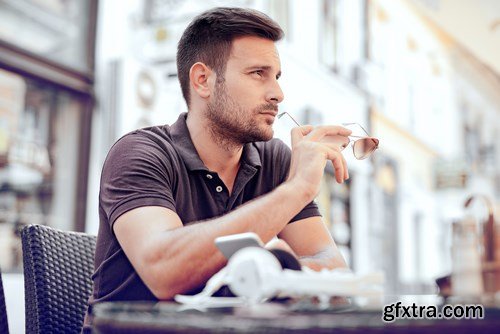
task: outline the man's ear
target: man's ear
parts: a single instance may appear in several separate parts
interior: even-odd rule
[[[211,69],[201,62],[197,62],[191,66],[189,74],[190,80],[190,84],[192,88],[193,92],[202,98],[208,98],[211,93],[213,85],[212,82],[214,79],[215,73]]]

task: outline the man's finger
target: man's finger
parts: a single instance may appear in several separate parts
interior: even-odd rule
[[[305,136],[309,134],[314,128],[313,126],[309,125],[303,125],[305,126],[295,127],[291,130],[291,138],[292,146],[301,140]]]
[[[342,154],[342,159],[344,167],[344,180],[345,180],[349,179],[349,175],[348,170],[347,162],[344,156]]]
[[[323,137],[328,136],[338,136],[338,135],[348,137],[352,132],[350,129],[335,125],[328,125],[326,126],[319,126],[314,128],[306,137],[311,140],[316,141],[320,141]]]
[[[337,144],[327,143],[329,144],[323,144],[323,145],[328,147],[328,148],[337,152],[340,154],[343,167],[343,180],[347,180],[349,177],[347,162],[345,158],[342,153],[343,148],[339,147],[339,145]]]
[[[325,146],[340,153],[340,151],[341,153],[343,149],[339,144],[333,143],[323,143],[321,142],[320,144]]]
[[[327,157],[332,163],[334,168],[336,181],[339,183],[343,183],[344,179],[344,167],[343,160],[342,162],[343,157],[341,153],[333,149],[328,149],[327,153]]]

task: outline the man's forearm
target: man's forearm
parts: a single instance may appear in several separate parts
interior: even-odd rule
[[[156,254],[151,257],[154,261],[151,266],[156,270],[155,274],[161,287],[159,292],[155,293],[160,299],[169,299],[179,293],[186,293],[202,284],[225,265],[226,261],[222,255],[215,246],[214,239],[219,236],[247,232],[254,232],[259,235],[262,240],[266,242],[279,233],[284,227],[309,201],[308,196],[295,189],[292,183],[284,183],[273,191],[252,201],[225,215],[212,220],[196,223],[160,234],[155,242],[160,247],[155,247]]]

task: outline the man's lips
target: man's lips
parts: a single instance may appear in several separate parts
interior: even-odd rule
[[[276,117],[278,113],[278,111],[270,110],[262,112],[261,113],[261,114],[270,115],[274,117]]]

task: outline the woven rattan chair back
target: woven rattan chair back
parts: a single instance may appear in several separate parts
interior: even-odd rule
[[[6,309],[5,298],[2,280],[1,269],[0,270],[0,333],[9,333]]]
[[[92,284],[93,262],[95,249],[96,237],[82,233],[63,231],[40,225],[30,225],[23,228],[21,235],[22,240],[25,289],[26,333],[80,333],[87,306],[87,302],[92,290]]]

